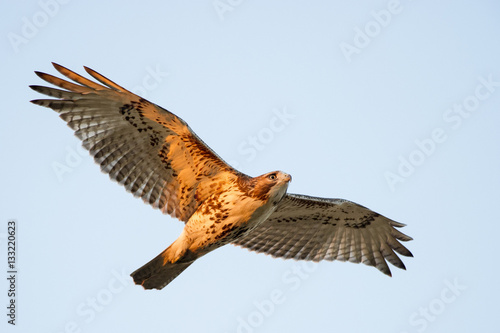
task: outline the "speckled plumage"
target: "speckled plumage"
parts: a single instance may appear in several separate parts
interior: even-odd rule
[[[183,120],[170,112],[130,92],[89,68],[84,68],[99,84],[54,63],[55,68],[74,83],[43,73],[35,72],[42,79],[65,90],[40,86],[31,86],[35,91],[56,98],[32,100],[36,104],[51,108],[72,128],[103,171],[133,194],[156,208],[186,223],[182,233],[168,248],[148,263],[131,274],[136,284],[140,284],[146,289],[162,289],[198,258],[221,246],[230,243],[277,257],[316,261],[325,260],[349,261],[374,266],[386,274],[391,274],[386,261],[404,270],[404,265],[394,251],[406,257],[412,254],[398,241],[407,241],[412,239],[393,228],[405,226],[352,202],[340,199],[325,199],[286,193],[291,177],[280,170],[252,178],[234,169],[217,156],[189,127]]]

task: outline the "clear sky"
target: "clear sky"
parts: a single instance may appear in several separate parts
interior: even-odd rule
[[[492,212],[500,198],[500,130],[500,22],[498,1],[272,1],[216,0],[196,1],[84,1],[43,0],[1,2],[2,106],[0,133],[2,184],[0,191],[0,267],[7,278],[7,222],[17,220],[17,246],[16,327],[7,323],[8,281],[0,282],[1,332],[246,332],[490,332],[498,327],[498,216]],[[393,268],[392,279],[365,265],[335,262],[308,263],[281,260],[228,245],[200,259],[162,291],[146,291],[133,284],[129,274],[164,250],[181,232],[183,224],[137,200],[100,171],[56,112],[28,103],[39,96],[27,86],[44,83],[32,72],[36,70],[57,74],[49,62],[53,61],[82,73],[84,64],[182,117],[221,157],[252,177],[278,168],[294,176],[288,192],[350,199],[407,225],[402,231],[415,239],[407,244],[415,258],[403,258],[408,271]]]

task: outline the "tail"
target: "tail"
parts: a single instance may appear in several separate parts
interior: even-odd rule
[[[142,285],[146,289],[162,289],[173,280],[195,261],[198,257],[186,249],[181,237],[170,246],[156,257],[146,264],[132,273],[131,275],[136,285]]]
[[[132,273],[131,275],[136,285],[142,285],[146,289],[156,289],[160,290],[166,286],[195,261],[177,262],[172,263],[168,262],[164,264],[164,259],[161,253],[160,255]]]

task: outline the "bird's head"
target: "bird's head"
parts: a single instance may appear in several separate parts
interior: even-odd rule
[[[290,175],[281,171],[273,171],[251,179],[249,188],[249,192],[252,196],[265,201],[270,200],[270,199],[276,202],[280,201],[286,193],[288,185],[292,178]]]

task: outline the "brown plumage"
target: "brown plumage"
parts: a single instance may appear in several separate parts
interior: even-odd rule
[[[98,83],[83,77],[57,64],[53,64],[58,71],[75,83],[45,73],[35,72],[40,78],[62,89],[39,86],[30,86],[33,90],[55,98],[32,100],[35,104],[51,108],[72,128],[103,171],[133,194],[156,208],[186,223],[180,237],[155,258],[131,274],[136,284],[140,284],[146,289],[162,289],[198,258],[219,247],[231,243],[278,257],[305,260],[342,260],[374,266],[386,274],[391,275],[386,259],[398,268],[406,268],[394,251],[405,256],[412,255],[398,240],[407,241],[412,239],[393,228],[404,226],[353,202],[340,199],[324,199],[286,193],[291,177],[280,170],[252,178],[234,169],[217,156],[189,127],[184,121],[172,113],[134,94],[87,67],[84,68]]]

